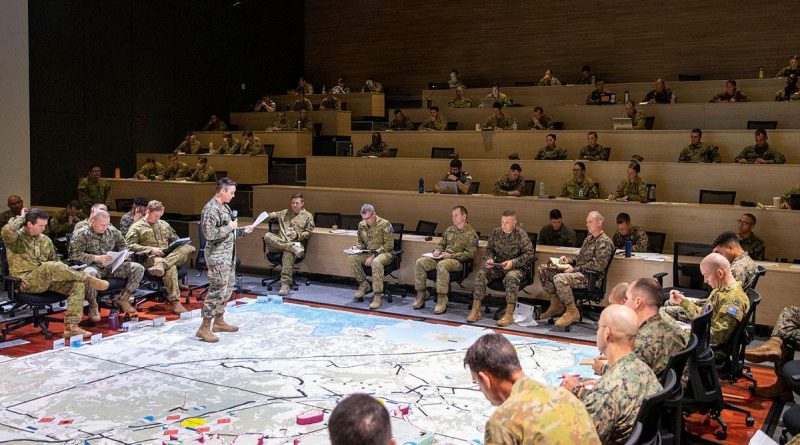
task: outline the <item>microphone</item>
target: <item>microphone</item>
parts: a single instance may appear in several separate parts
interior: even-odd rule
[[[236,220],[238,215],[238,211],[236,210],[232,210],[231,213],[232,220]]]

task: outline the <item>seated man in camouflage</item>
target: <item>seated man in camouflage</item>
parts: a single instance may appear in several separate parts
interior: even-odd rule
[[[241,148],[241,142],[239,139],[233,138],[232,133],[228,132],[223,135],[223,143],[219,147],[218,154],[229,155],[238,154]],[[285,118],[285,112],[284,115]]]
[[[214,169],[208,163],[208,157],[202,157],[198,159],[198,160],[194,170],[188,180],[195,182],[212,182],[216,181],[216,175]]]
[[[308,94],[309,95],[314,93],[314,89],[313,85],[305,80],[304,77],[300,77],[297,85],[295,89],[296,93],[303,93],[304,95]]]
[[[718,253],[723,256],[729,261],[731,272],[734,277],[742,286],[743,290],[747,291],[753,286],[758,270],[758,266],[751,258],[747,252],[742,249],[737,234],[731,231],[726,231],[717,236],[713,243],[713,252]]]
[[[642,130],[646,129],[646,117],[644,113],[636,108],[636,104],[632,100],[625,103],[626,118],[627,117],[631,119],[632,127],[633,129]]]
[[[187,178],[191,175],[191,171],[188,165],[184,162],[178,160],[178,155],[174,154],[170,154],[168,157],[168,165],[165,167],[162,175],[155,178],[159,180],[178,180]]]
[[[497,407],[487,421],[484,430],[484,444],[563,444],[600,445],[594,423],[581,402],[562,389],[544,384],[526,376],[522,368],[514,345],[501,334],[491,333],[482,336],[467,350],[463,365],[468,366],[473,380],[490,403]]]
[[[572,170],[574,176],[563,185],[560,197],[567,197],[573,199],[598,199],[598,191],[593,179],[586,175],[586,167],[584,163],[580,161],[574,163]]]
[[[110,267],[112,259],[106,252],[120,252],[128,248],[123,236],[120,231],[110,225],[110,217],[108,212],[100,210],[94,213],[90,218],[90,227],[76,234],[71,238],[69,246],[69,259],[88,265],[84,272],[97,278],[107,279],[111,277],[127,279],[125,288],[114,300],[114,305],[128,314],[132,314],[136,312],[130,301],[144,274],[144,267],[140,264],[126,260],[114,270]],[[100,316],[97,301],[97,292],[93,289],[86,289],[86,296],[89,303],[88,318],[93,322],[100,322]]]
[[[565,327],[580,320],[580,313],[574,302],[573,287],[584,287],[588,285],[588,279],[584,272],[588,270],[603,272],[615,251],[612,240],[604,233],[603,228],[604,217],[598,211],[591,211],[586,218],[587,235],[577,256],[571,260],[564,256],[559,257],[560,267],[548,262],[538,267],[538,274],[544,293],[544,298],[550,301],[550,305],[546,312],[541,315],[541,319],[547,319],[560,316],[555,322],[556,327]]]
[[[429,118],[420,125],[418,129],[421,131],[427,130],[444,131],[447,129],[447,120],[445,116],[439,112],[439,106],[432,106],[430,109],[430,114]]]
[[[277,107],[275,102],[267,95],[261,97],[260,101],[257,101],[253,108],[253,112],[272,112],[276,111]]]
[[[210,116],[208,123],[203,127],[203,131],[223,131],[227,130],[227,126],[224,121],[218,119],[215,114]]]
[[[147,211],[145,217],[134,223],[124,237],[131,252],[148,254],[144,263],[149,274],[158,277],[163,277],[163,282],[167,293],[166,297],[169,302],[173,313],[178,314],[187,311],[179,301],[180,291],[177,268],[186,262],[196,250],[193,246],[187,244],[178,247],[165,256],[165,251],[170,244],[179,238],[168,222],[161,219],[165,209],[161,202],[153,200],[148,203]]]
[[[160,176],[163,176],[164,172],[164,166],[153,157],[147,157],[145,162],[137,171],[135,175],[136,179],[142,180],[155,179]]]
[[[265,153],[263,146],[260,139],[256,136],[254,136],[252,131],[246,130],[242,132],[243,144],[240,151],[241,155],[261,155]]]
[[[749,146],[745,148],[735,157],[734,162],[742,164],[785,164],[785,158],[783,154],[771,148],[767,141],[768,136],[766,130],[762,129],[757,129],[754,134],[755,140],[755,145]]]
[[[491,92],[484,97],[480,106],[484,107],[487,102],[493,105],[498,102],[502,108],[513,104],[513,100],[506,94],[501,92],[499,85],[496,84],[491,87]]]
[[[606,103],[609,103],[611,93],[605,90],[604,85],[604,80],[597,78],[594,80],[595,90],[590,93],[587,97],[586,102],[587,105],[598,105]]]
[[[598,134],[594,131],[587,132],[588,145],[581,148],[579,156],[579,159],[583,160],[602,161],[607,161],[609,158],[609,150],[598,143]]]
[[[20,280],[19,288],[22,292],[41,293],[49,290],[61,294],[67,295],[67,308],[65,317],[63,338],[68,339],[75,335],[90,336],[91,332],[85,331],[78,326],[82,318],[83,302],[86,295],[86,285],[98,290],[106,290],[110,283],[83,272],[76,271],[60,261],[50,238],[43,234],[50,216],[42,209],[23,209],[20,216],[13,217],[2,229],[1,234],[7,250],[7,258],[10,275]]]
[[[304,109],[307,110],[313,110],[313,105],[311,101],[304,96],[306,95],[302,92],[297,92],[298,99],[294,103],[292,107],[292,111],[299,111]]]
[[[296,120],[294,128],[298,131],[313,131],[313,122],[311,118],[308,113],[308,109],[301,109]]]
[[[800,57],[797,55],[792,55],[788,60],[788,65],[777,72],[776,78],[787,77],[791,76],[793,74],[797,76],[800,75]]]
[[[554,77],[552,68],[547,68],[544,74],[544,77],[538,82],[538,86],[557,86],[562,85],[559,79]]]
[[[399,109],[395,109],[393,113],[394,118],[388,123],[387,129],[393,131],[414,130],[414,125],[412,121]]]
[[[642,101],[650,104],[660,103],[658,104],[666,104],[671,103],[672,99],[672,91],[666,87],[663,79],[659,78],[655,84],[655,89],[648,92]]]
[[[147,207],[149,200],[143,197],[136,197],[129,211],[121,217],[119,225],[119,231],[122,235],[124,237],[131,225],[143,217],[146,213]]]
[[[448,170],[441,179],[441,181],[448,181],[455,182],[459,194],[468,194],[471,188],[472,178],[470,174],[462,169],[463,165],[462,161],[459,159],[451,159]],[[438,182],[434,187],[434,192],[438,193],[440,192]]]
[[[691,143],[682,149],[679,156],[679,162],[692,163],[696,162],[711,163],[721,163],[721,158],[718,147],[706,144],[702,142],[702,130],[698,128],[691,129],[690,138]]]
[[[464,88],[459,86],[455,89],[456,97],[448,102],[448,106],[451,108],[471,108],[473,105],[472,101],[464,96]]]
[[[279,112],[277,120],[273,122],[271,126],[266,129],[269,131],[289,131],[294,129],[292,123],[287,120],[285,112]]]
[[[608,359],[608,368],[600,380],[596,381],[591,389],[586,388],[590,382],[582,383],[573,375],[564,375],[562,386],[573,393],[579,399],[583,401],[589,414],[593,419],[600,441],[604,444],[625,444],[636,424],[641,406],[644,398],[660,391],[662,388],[653,370],[634,353],[634,347],[639,327],[639,319],[634,311],[625,305],[615,304],[607,307],[602,311],[597,330],[597,347]]]
[[[362,92],[377,93],[383,93],[383,87],[381,83],[377,82],[371,77],[366,79],[364,87],[362,87]]]
[[[494,183],[493,190],[493,194],[496,196],[513,196],[517,197],[521,196],[524,191],[525,185],[524,177],[521,176],[521,166],[516,163],[511,165],[507,174],[500,178]]]
[[[103,178],[101,168],[97,165],[91,165],[89,168],[89,176],[80,179],[77,189],[78,193],[78,199],[85,213],[89,212],[94,203],[109,204],[109,200],[111,188],[110,184]]]
[[[725,87],[725,91],[714,96],[709,102],[714,103],[722,103],[749,102],[749,98],[743,94],[741,90],[737,88],[737,84],[736,81],[731,79],[731,80],[726,81]]]
[[[278,294],[282,296],[288,295],[293,281],[293,269],[296,259],[302,258],[304,254],[304,244],[311,236],[314,229],[313,216],[304,207],[304,196],[300,193],[296,193],[291,196],[290,209],[269,213],[269,220],[276,220],[279,228],[278,233],[269,232],[263,236],[269,252],[282,252],[281,279],[281,288]]]
[[[798,87],[798,75],[794,74],[790,74],[786,79],[786,86],[776,92],[775,97],[775,101],[796,101],[800,100],[800,87]]]
[[[98,203],[91,206],[89,214],[90,216],[76,223],[73,229],[73,233],[76,233],[81,230],[86,229],[90,227],[89,217],[94,214],[96,212],[102,210],[108,212],[108,207],[104,204]]]
[[[7,199],[8,210],[0,213],[0,228],[5,225],[9,222],[11,218],[21,215],[24,205],[23,200],[17,195],[10,195]]]
[[[49,223],[50,235],[54,238],[60,237],[73,232],[76,224],[86,217],[81,208],[80,204],[77,200],[73,200],[63,209],[58,210],[51,218]]]
[[[516,306],[520,282],[525,276],[525,268],[529,266],[534,256],[534,249],[529,236],[518,224],[516,213],[511,210],[505,210],[501,217],[501,226],[493,230],[490,234],[484,257],[484,265],[477,274],[474,280],[473,300],[471,310],[466,320],[469,324],[481,319],[481,302],[485,295],[488,284],[495,280],[502,279],[506,292],[506,306],[503,317],[497,321],[497,325],[502,327],[510,325],[514,322],[513,315]]]
[[[764,398],[776,399],[786,402],[794,402],[794,394],[788,383],[783,379],[781,371],[786,362],[794,359],[795,351],[800,350],[800,306],[785,306],[782,310],[768,340],[759,347],[751,348],[745,351],[745,359],[754,363],[770,362],[774,363],[777,380],[772,386],[758,386],[750,390],[755,394]]]
[[[372,140],[372,144],[364,145],[354,156],[361,157],[367,156],[370,157],[383,157],[387,155],[389,147],[385,142],[382,142],[382,138],[380,132],[373,132],[371,136]]]
[[[341,106],[341,101],[334,96],[334,90],[332,89],[327,91],[327,93],[325,98],[320,102],[319,111],[327,111],[325,110],[335,111],[340,110]]]
[[[379,309],[382,304],[382,296],[384,285],[384,267],[394,261],[394,231],[390,222],[378,216],[371,204],[366,203],[361,207],[360,212],[362,219],[358,226],[357,237],[357,244],[351,248],[368,251],[351,255],[348,259],[353,275],[359,286],[354,296],[354,301],[361,302],[369,289],[369,285],[366,280],[364,266],[371,267],[372,277],[372,289],[374,293],[373,299],[369,307],[371,309]]]
[[[502,104],[499,102],[494,102],[492,105],[492,115],[483,123],[483,128],[497,130],[512,129],[512,119],[504,114],[502,110]]]
[[[631,219],[629,214],[624,212],[617,215],[616,221],[617,229],[612,238],[615,248],[620,249],[625,249],[625,245],[627,241],[632,241],[632,252],[648,252],[648,237],[646,231],[640,227],[631,225]]]
[[[621,181],[615,192],[609,195],[608,200],[620,200],[644,202],[648,201],[648,190],[646,181],[639,176],[641,168],[640,163],[633,161],[628,165],[626,178]]]
[[[351,91],[349,87],[346,86],[344,79],[340,77],[340,78],[337,79],[337,85],[336,85],[330,90],[335,94],[350,94]]]
[[[423,309],[428,295],[426,283],[428,271],[436,270],[436,280],[437,302],[433,313],[438,315],[444,313],[447,309],[450,279],[450,273],[463,270],[462,261],[473,259],[478,241],[477,232],[467,223],[468,215],[467,209],[462,206],[456,206],[451,210],[452,225],[444,232],[437,246],[432,253],[432,257],[423,256],[417,259],[415,265],[415,282],[416,298],[413,309]]]
[[[737,220],[737,233],[741,247],[746,251],[753,260],[758,261],[765,261],[765,242],[752,231],[757,222],[756,217],[750,213],[744,213]],[[796,193],[800,193],[800,187],[798,187]]]
[[[528,123],[528,128],[531,130],[552,130],[554,127],[554,123],[551,118],[550,118],[544,114],[544,109],[540,106],[534,107],[532,116]]]
[[[200,142],[197,140],[195,135],[191,132],[187,132],[185,138],[174,151],[175,154],[199,154],[201,147]]]
[[[540,230],[537,244],[552,246],[573,247],[577,247],[577,237],[575,231],[563,223],[562,214],[559,209],[552,209],[549,214],[549,224],[544,225]]]
[[[567,159],[567,150],[556,145],[557,138],[556,134],[551,134],[546,135],[546,145],[540,149],[535,156],[535,160],[563,160]]]

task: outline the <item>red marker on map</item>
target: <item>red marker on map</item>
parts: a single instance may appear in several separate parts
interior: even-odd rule
[[[299,425],[307,425],[321,422],[324,417],[324,412],[321,410],[315,410],[317,409],[307,411],[301,414],[296,417],[296,423]]]

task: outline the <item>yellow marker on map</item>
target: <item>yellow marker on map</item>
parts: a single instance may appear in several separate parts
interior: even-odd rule
[[[203,425],[207,422],[204,419],[200,418],[187,418],[181,422],[181,426],[183,427],[190,428],[195,428]]]

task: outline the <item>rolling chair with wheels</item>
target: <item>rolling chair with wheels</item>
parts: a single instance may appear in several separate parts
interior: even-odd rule
[[[661,433],[662,443],[677,445],[681,443],[681,438],[683,430],[682,401],[684,392],[682,384],[678,384],[674,388],[667,400],[664,403],[661,415],[661,423],[660,427]],[[667,369],[674,372],[675,376],[683,376],[686,365],[691,356],[695,353],[698,341],[696,336],[691,333],[689,341],[683,350],[671,355],[667,364]],[[661,380],[662,387],[665,385],[665,378],[668,374],[664,374]]]
[[[579,310],[580,318],[575,324],[582,323],[585,313],[588,311],[592,312],[594,316],[586,316],[591,319],[599,318],[599,313],[598,309],[602,310],[600,304],[605,297],[607,286],[610,267],[615,255],[612,254],[602,271],[598,271],[590,269],[586,269],[582,272],[586,277],[588,282],[586,287],[578,288],[572,288],[574,299],[574,303]],[[569,333],[572,325],[566,325],[564,330]],[[547,324],[554,324],[556,319],[550,319]]]
[[[432,147],[431,152],[431,158],[441,158],[448,159],[454,157],[455,147]]]
[[[780,445],[786,444],[790,439],[789,435],[795,436],[800,434],[800,406],[793,406],[784,412],[781,420],[784,426],[780,439]],[[781,376],[778,378],[783,378],[785,382],[789,385],[795,394],[800,394],[800,379],[796,380],[794,377],[800,374],[800,360],[794,360],[786,362],[781,371]]]
[[[645,130],[653,130],[654,126],[655,118],[655,116],[646,116],[645,121]]]
[[[707,190],[701,189],[699,193],[699,204],[713,204],[732,205],[735,203],[736,191]]]
[[[637,422],[634,427],[629,437],[625,443],[625,445],[639,445],[643,430],[643,426],[641,423]]]
[[[769,121],[747,120],[747,129],[777,129],[778,121]]]
[[[415,235],[426,236],[434,236],[436,227],[437,227],[438,223],[430,221],[419,220],[414,233]]]
[[[355,215],[341,214],[339,222],[340,220],[339,228],[346,230],[358,230],[358,225],[362,220],[361,215]]]
[[[716,365],[717,372],[721,379],[725,379],[732,383],[736,383],[738,380],[743,378],[751,382],[751,388],[755,387],[757,383],[752,374],[750,367],[745,366],[745,360],[744,356],[746,347],[751,343],[754,337],[754,323],[756,310],[761,301],[760,295],[755,290],[751,289],[746,292],[750,305],[747,312],[732,334],[730,339],[729,349],[730,353],[725,356],[723,360],[717,360]]]
[[[472,181],[470,184],[470,188],[468,194],[476,194],[479,192],[480,182],[481,181]]]
[[[692,298],[705,298],[708,294],[710,290],[705,284],[699,266],[700,260],[712,252],[713,247],[709,244],[680,242],[676,241],[673,246],[673,265],[672,270],[673,282],[671,287],[664,287],[663,279],[669,273],[663,272],[654,274],[653,278],[657,279],[663,289],[663,293],[666,299],[672,289],[679,290],[685,295]],[[681,257],[691,257],[698,258],[697,262],[686,262],[686,259],[681,259]]]
[[[281,277],[280,273],[273,277],[274,271],[282,269],[283,255],[287,252],[270,252],[266,240],[262,237],[262,250],[266,260],[272,265],[269,269],[270,277],[261,280],[261,285],[267,287],[267,291],[272,291],[274,285],[280,281]],[[298,281],[306,286],[310,286],[310,281],[304,277],[296,277],[295,273],[297,268],[293,266],[293,273],[292,275],[293,281],[290,287],[295,292],[299,290]],[[269,221],[269,231],[272,233],[277,233],[278,226],[274,221]],[[303,261],[305,254],[300,258],[295,258],[295,266]],[[305,244],[302,246],[305,248]]]
[[[315,212],[314,215],[314,223],[315,227],[326,228],[330,228],[334,226],[340,227],[340,223],[341,213]]]
[[[663,441],[661,436],[662,424],[662,418],[661,414],[665,404],[671,397],[676,388],[681,386],[674,370],[668,369],[663,380],[663,388],[654,394],[644,397],[637,418],[637,424],[641,424],[643,427],[642,435],[636,443],[644,445],[662,445]]]
[[[660,232],[646,231],[648,238],[648,252],[659,253],[663,253],[664,246],[666,237],[666,233]]]
[[[403,252],[402,247],[402,241],[404,224],[400,223],[392,223],[392,227],[394,234],[393,252],[394,258],[392,262],[384,266],[384,277],[389,276],[395,277],[391,274],[398,270],[399,270],[401,265]],[[393,296],[392,285],[388,283],[384,283],[384,294],[387,298],[388,302],[393,302]],[[369,281],[372,275],[372,268],[368,266],[364,266],[364,272]],[[405,298],[406,294],[406,290],[401,287],[398,287],[401,299]],[[371,289],[367,294],[372,293]]]
[[[527,233],[533,247],[533,253],[532,258],[523,268],[524,275],[519,284],[519,291],[530,294],[524,289],[533,283],[535,271],[536,257],[536,251],[538,239],[538,233]],[[506,291],[504,280],[505,276],[487,283],[488,288],[495,291],[505,293]],[[505,295],[502,296],[502,304],[498,307],[493,316],[495,320],[501,319],[505,314],[506,305]],[[490,303],[485,303],[487,313],[491,312]]]
[[[523,192],[523,196],[532,196],[534,195],[536,182],[535,180],[525,180],[524,188]]]

